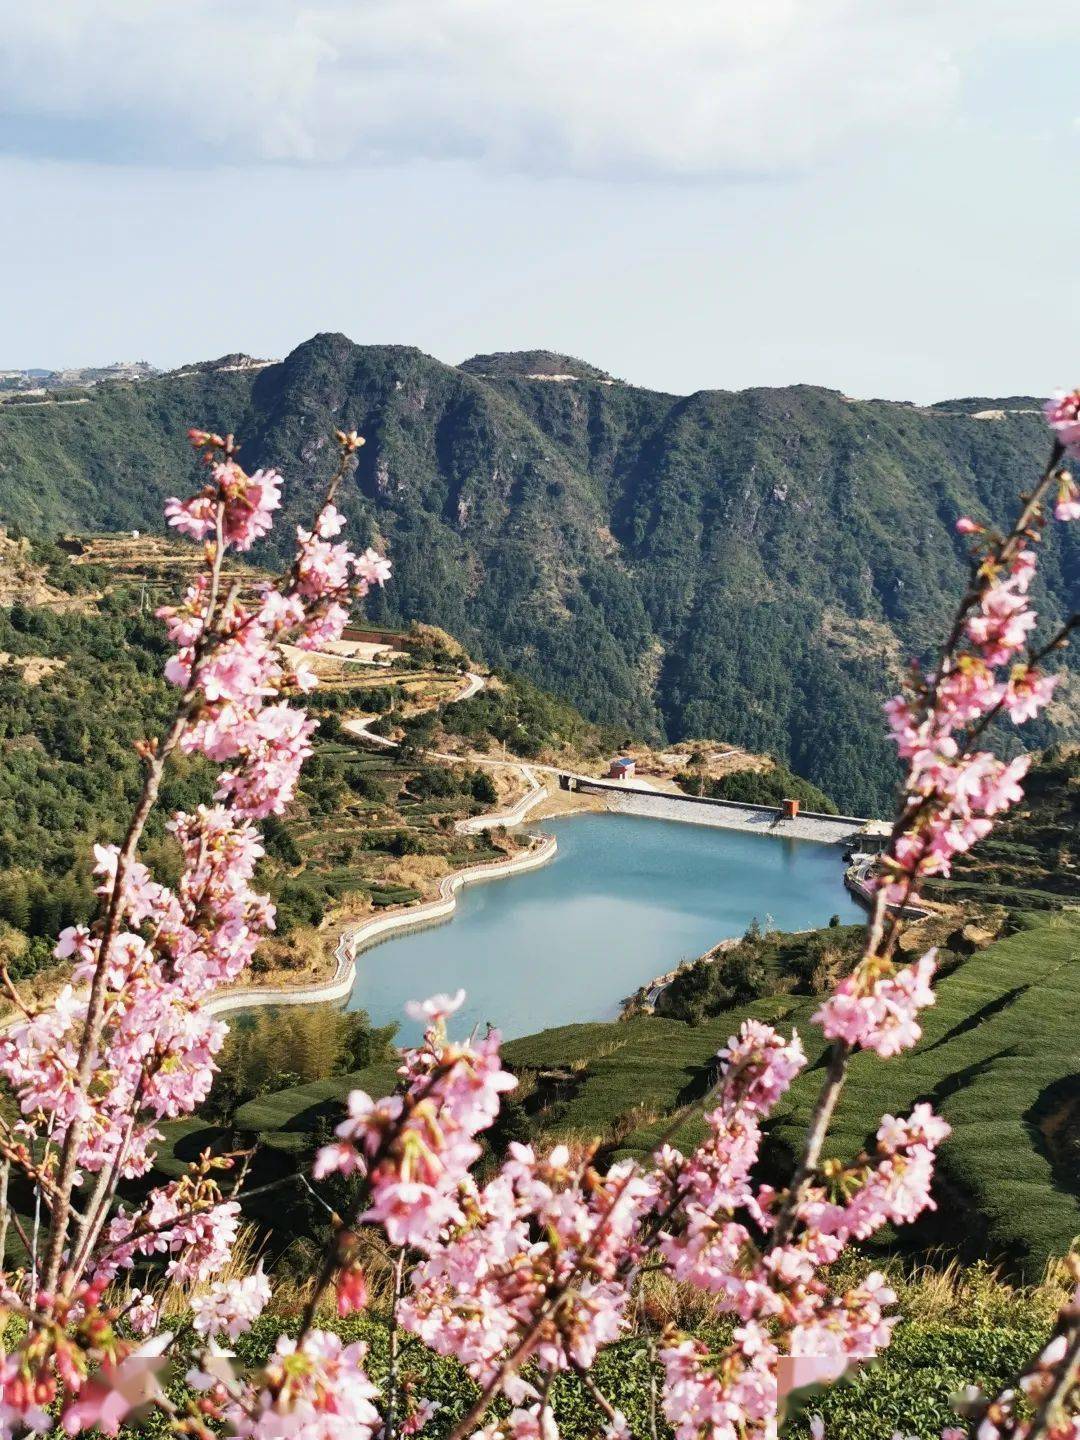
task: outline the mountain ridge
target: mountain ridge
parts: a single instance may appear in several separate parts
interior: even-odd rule
[[[624,724],[643,736],[718,735],[756,751],[772,751],[857,813],[886,805],[893,771],[879,710],[906,657],[930,648],[962,580],[964,545],[951,529],[957,514],[1003,520],[1048,450],[1045,426],[1033,406],[977,401],[993,418],[977,418],[954,401],[923,408],[896,401],[852,400],[835,390],[808,385],[671,395],[585,373],[553,383],[568,357],[534,350],[447,365],[410,346],[362,346],[328,331],[299,346],[281,361],[98,386],[80,406],[0,407],[0,518],[31,531],[161,528],[161,502],[191,484],[185,430],[193,423],[236,432],[246,465],[278,464],[288,482],[279,535],[306,518],[332,464],[332,430],[357,428],[368,440],[340,502],[358,538],[387,545],[395,564],[395,582],[371,602],[372,617],[390,622],[415,618],[443,625],[491,663],[511,665],[600,721]],[[1063,614],[1080,576],[1076,538],[1055,533],[1048,539],[1038,600],[1049,621]],[[1041,743],[1073,730],[1067,702],[1059,720],[1027,743]],[[529,379],[541,354],[550,377]],[[474,373],[495,357],[497,373]]]
[[[356,342],[342,332],[328,331],[317,333],[290,353],[324,340],[341,340],[359,351],[393,351],[415,354],[435,364],[487,379],[516,378],[542,380],[555,378],[604,381],[680,400],[703,394],[740,395],[755,391],[767,393],[803,389],[839,396],[849,403],[896,404],[924,412],[966,413],[999,407],[1008,412],[1032,413],[1042,408],[1043,398],[1033,395],[949,397],[925,403],[887,396],[853,396],[836,387],[808,381],[793,381],[778,385],[756,385],[734,388],[705,386],[690,392],[660,390],[618,377],[580,358],[538,347],[506,351],[482,352],[457,362],[443,361],[414,345],[385,342]],[[142,379],[167,380],[186,377],[194,373],[264,368],[285,363],[280,359],[261,358],[244,351],[231,351],[213,360],[189,361],[164,369],[145,361],[80,366],[59,370],[31,367],[0,369],[0,376],[27,376],[43,387],[54,381],[75,384],[64,377],[95,374],[94,386],[134,383]],[[543,366],[553,367],[557,361],[566,374],[543,373]]]

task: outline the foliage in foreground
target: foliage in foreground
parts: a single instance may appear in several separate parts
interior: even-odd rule
[[[880,1440],[897,1432],[915,1440],[939,1440],[942,1430],[955,1422],[954,1395],[970,1382],[992,1392],[1002,1388],[1046,1338],[1047,1328],[1036,1323],[996,1326],[909,1322],[900,1325],[888,1350],[874,1364],[859,1368],[848,1382],[825,1391],[813,1402],[826,1423],[826,1433],[848,1440]],[[672,1428],[655,1411],[663,1371],[650,1357],[648,1339],[636,1338],[614,1344],[597,1359],[592,1378],[625,1417],[633,1434],[650,1435],[655,1418],[657,1434],[670,1437]],[[443,1440],[475,1400],[478,1388],[459,1365],[411,1343],[396,1362],[397,1381],[409,1403],[422,1396],[438,1407],[421,1431],[426,1440]],[[552,1416],[562,1440],[597,1440],[595,1404],[580,1378],[569,1373],[556,1379],[549,1393]],[[343,1319],[328,1314],[319,1322],[347,1340],[360,1340],[368,1346],[367,1367],[374,1382],[384,1389],[390,1374],[387,1320],[374,1314]],[[266,1362],[280,1333],[296,1333],[299,1320],[275,1315],[262,1317],[237,1344],[238,1359],[252,1366]],[[129,1435],[168,1434],[166,1425],[143,1423]],[[793,1438],[810,1435],[805,1416],[789,1428]],[[504,1403],[496,1409],[505,1417],[510,1408]],[[183,1390],[171,1391],[176,1400]]]

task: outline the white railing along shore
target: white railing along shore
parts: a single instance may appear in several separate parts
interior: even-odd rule
[[[555,836],[544,836],[539,842],[520,854],[506,860],[463,868],[441,878],[437,899],[384,915],[372,917],[345,927],[340,934],[335,950],[337,965],[334,976],[322,984],[286,987],[247,987],[220,992],[209,999],[203,1008],[210,1013],[217,1014],[264,1005],[287,1005],[337,1002],[351,993],[356,977],[356,960],[361,953],[394,934],[438,923],[452,915],[457,903],[457,892],[465,886],[502,878],[533,869],[548,862],[556,854],[557,842]]]

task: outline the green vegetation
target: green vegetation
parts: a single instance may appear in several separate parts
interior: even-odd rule
[[[831,1152],[851,1156],[868,1142],[883,1112],[904,1113],[920,1099],[931,1099],[955,1130],[942,1150],[941,1173],[949,1198],[940,1228],[932,1220],[907,1239],[917,1247],[948,1243],[966,1253],[1004,1260],[1030,1278],[1038,1278],[1050,1257],[1064,1252],[1080,1228],[1080,1185],[1071,1162],[1073,1129],[1053,1122],[1077,1111],[1075,1015],[1080,1007],[1080,917],[1042,912],[1018,919],[1016,931],[981,952],[951,956],[952,969],[938,985],[938,1004],[925,1015],[924,1038],[914,1051],[884,1065],[873,1056],[857,1056],[833,1127]],[[562,1027],[507,1043],[503,1054],[523,1082],[494,1138],[565,1137],[600,1138],[608,1152],[646,1154],[686,1106],[686,1118],[675,1132],[675,1143],[687,1147],[701,1136],[701,1122],[695,1105],[712,1083],[715,1056],[744,1017],[755,1017],[802,1034],[810,1062],[772,1131],[770,1162],[783,1175],[818,1088],[824,1045],[810,1018],[819,1002],[815,994],[771,994],[692,1025],[660,1016]],[[277,1093],[244,1108],[236,1119],[277,1146],[303,1152],[313,1147],[313,1123],[333,1120],[357,1075]],[[848,931],[831,929],[810,936],[775,936],[777,951],[799,957],[805,968],[831,945],[844,946]],[[394,1076],[366,1073],[363,1088],[386,1094]],[[957,1213],[964,1214],[963,1233],[957,1231]]]
[[[891,1345],[878,1362],[859,1368],[849,1382],[829,1387],[813,1402],[813,1409],[824,1418],[826,1435],[834,1434],[846,1440],[875,1440],[895,1433],[936,1440],[944,1427],[958,1423],[951,1401],[967,1384],[978,1384],[995,1394],[1017,1373],[1037,1349],[1047,1333],[1029,1324],[1010,1328],[989,1326],[923,1325],[901,1325]],[[804,1421],[791,1432],[802,1437],[810,1433]]]
[[[314,443],[343,424],[367,435],[356,480],[340,499],[359,539],[384,538],[395,567],[394,582],[372,600],[371,615],[392,624],[419,618],[440,624],[493,665],[510,665],[598,722],[674,738],[709,735],[779,757],[853,813],[876,814],[888,807],[895,771],[879,709],[907,655],[925,652],[940,631],[962,573],[963,544],[951,528],[958,513],[1000,519],[1047,452],[1041,416],[1013,413],[996,423],[971,418],[983,401],[932,408],[847,399],[836,392],[802,386],[674,397],[604,380],[572,361],[573,385],[525,379],[568,361],[558,356],[483,356],[456,370],[407,347],[354,345],[341,335],[319,335],[273,367],[256,372],[212,372],[95,388],[84,406],[0,407],[1,514],[32,530],[161,528],[161,504],[191,470],[184,433],[194,421],[242,435],[249,464],[279,464],[290,481],[278,537],[307,515],[330,461],[311,465]],[[1080,572],[1080,541],[1071,527],[1050,527],[1036,602],[1048,626],[1061,619]],[[1041,721],[1029,743],[1045,744],[1057,736]],[[1066,703],[1056,707],[1065,734],[1077,724]]]
[[[919,1100],[929,1099],[954,1128],[941,1153],[941,1175],[950,1198],[940,1233],[932,1221],[921,1227],[923,1243],[946,1243],[1006,1261],[1031,1278],[1038,1276],[1051,1256],[1065,1252],[1080,1229],[1080,1176],[1068,1163],[1067,1127],[1059,1132],[1054,1122],[1072,1115],[1077,1096],[1075,1015],[1080,1005],[1080,916],[1040,912],[1015,918],[1016,932],[962,961],[939,982],[937,1005],[924,1015],[924,1037],[916,1048],[884,1065],[871,1055],[856,1056],[830,1135],[831,1153],[850,1157],[868,1142],[883,1112],[904,1113]],[[823,1043],[810,1021],[816,999],[790,1000],[782,1024],[800,1030],[811,1062],[790,1093],[790,1106],[773,1127],[777,1164],[786,1168],[819,1088]],[[576,1097],[574,1122],[600,1118],[604,1110],[602,1083],[594,1106],[588,1082]],[[654,1124],[630,1133],[622,1142],[630,1150],[647,1149],[659,1128]],[[762,1006],[775,1002],[760,1002],[728,1017],[728,1031],[742,1012],[763,1015]],[[690,1120],[676,1139],[686,1144],[698,1130],[699,1121]],[[723,1021],[714,1021],[697,1032],[713,1041]],[[694,1076],[687,1073],[685,1095],[694,1090]],[[962,1236],[955,1225],[958,1211],[965,1216]],[[622,1050],[623,1064],[635,1064],[635,1057]],[[597,1060],[597,1074],[609,1062]]]
[[[238,1129],[259,1135],[267,1143],[280,1149],[310,1151],[319,1133],[319,1121],[341,1118],[341,1097],[353,1089],[363,1089],[376,1096],[388,1094],[397,1081],[397,1062],[384,1060],[375,1065],[298,1085],[286,1090],[267,1092],[239,1107],[235,1114],[235,1124]]]
[[[791,935],[761,928],[756,919],[738,944],[719,951],[681,968],[659,997],[656,1013],[695,1024],[729,1009],[769,995],[790,993],[819,995],[827,992],[856,962],[863,950],[864,926],[836,926],[813,932]]]
[[[967,855],[958,857],[951,880],[937,882],[932,893],[947,900],[978,899],[990,892],[1003,903],[1014,904],[1022,908],[1054,908],[1080,900],[1080,746],[1054,746],[1035,765],[1025,781],[1025,800],[1019,808],[1002,817],[993,834]]]
[[[269,892],[279,907],[279,933],[288,935],[293,927],[317,924],[334,904],[382,907],[416,901],[438,872],[430,863],[443,858],[448,869],[498,858],[504,853],[486,835],[466,836],[455,833],[452,821],[488,808],[496,794],[490,775],[473,767],[428,763],[416,746],[374,752],[342,731],[342,739],[319,740],[302,778],[299,807],[286,824],[271,828],[267,852],[291,864],[293,874],[281,870],[267,878]]]
[[[689,794],[759,805],[779,807],[784,798],[796,799],[804,809],[821,813],[836,814],[837,808],[833,801],[817,786],[797,775],[780,762],[762,770],[745,769],[716,777],[705,777],[690,770],[679,777],[679,784]]]
[[[1001,1388],[1046,1338],[1047,1328],[1020,1320],[1010,1325],[922,1323],[904,1323],[878,1362],[859,1368],[849,1382],[831,1388],[813,1403],[825,1419],[826,1433],[848,1440],[879,1440],[895,1432],[921,1440],[937,1440],[943,1428],[957,1419],[949,1401],[965,1382],[981,1383],[992,1393]],[[423,1396],[437,1403],[437,1413],[420,1433],[425,1437],[446,1437],[480,1392],[456,1362],[438,1357],[421,1344],[409,1341],[396,1370],[405,1395]],[[651,1433],[652,1373],[646,1337],[635,1336],[602,1352],[590,1374],[598,1389],[626,1415],[633,1434]],[[549,1396],[553,1417],[563,1440],[594,1440],[599,1432],[598,1411],[578,1377],[568,1372],[555,1380]],[[389,1372],[389,1331],[385,1318],[377,1313],[354,1317],[320,1316],[320,1324],[349,1340],[364,1340],[369,1347],[365,1365],[374,1383],[385,1385]],[[264,1316],[234,1345],[239,1363],[254,1365],[264,1362],[280,1334],[296,1334],[299,1317],[275,1314]],[[134,1429],[121,1430],[123,1436],[165,1435],[160,1416]],[[803,1418],[789,1432],[800,1440],[809,1433]],[[657,1434],[667,1437],[672,1433],[660,1417]],[[508,1406],[499,1404],[495,1413],[504,1413]]]
[[[218,1062],[220,1069],[209,1102],[201,1109],[202,1122],[233,1123],[238,1111],[284,1085],[311,1085],[335,1075],[358,1072],[374,1064],[385,1065],[393,1059],[392,1046],[396,1025],[373,1028],[365,1011],[347,1012],[321,1005],[313,1006],[262,1008],[234,1019]]]
[[[446,733],[467,742],[474,749],[484,752],[502,746],[511,754],[528,759],[553,751],[568,749],[590,758],[606,755],[628,742],[626,731],[601,731],[586,722],[573,706],[552,697],[524,678],[503,672],[498,675],[496,684],[489,685],[466,701],[441,706],[436,715],[407,723],[405,730],[414,743],[423,730],[437,724]]]
[[[87,921],[97,909],[91,873],[93,841],[120,841],[141,782],[141,769],[133,744],[140,737],[161,732],[173,699],[160,673],[168,651],[160,624],[151,617],[130,614],[132,596],[112,595],[99,614],[15,605],[0,614],[0,651],[15,658],[0,667],[0,952],[14,977],[25,979],[49,962],[57,933],[63,926]],[[167,879],[175,867],[171,847],[164,830],[163,815],[176,808],[189,809],[209,798],[211,787],[207,767],[178,757],[162,788],[163,811],[154,814],[147,830],[147,854]],[[33,657],[57,662],[32,682],[20,662]]]
[[[0,612],[0,959],[14,980],[26,981],[55,966],[51,951],[62,927],[91,920],[97,907],[92,870],[92,845],[120,842],[143,777],[135,742],[163,732],[176,696],[161,674],[170,650],[162,626],[144,604],[143,578],[131,575],[131,561],[71,566],[63,551],[0,536],[12,591],[49,602],[32,605],[19,598]],[[330,678],[312,697],[320,722],[315,753],[305,768],[296,803],[286,820],[271,816],[264,827],[266,856],[258,880],[277,905],[277,931],[255,958],[254,973],[309,969],[326,947],[312,934],[333,907],[376,908],[415,902],[445,870],[501,857],[506,842],[455,833],[454,821],[496,804],[498,791],[490,773],[472,766],[427,761],[413,737],[397,751],[371,751],[342,728],[339,715],[356,711],[389,715],[393,706],[460,689],[457,675],[467,656],[436,631],[407,636],[410,654],[395,668],[368,673],[360,684],[347,672]],[[212,797],[210,768],[178,754],[169,768],[146,834],[144,856],[166,882],[176,874],[177,858],[163,822],[172,809],[189,810]],[[591,730],[574,711],[525,685],[521,687],[535,731],[549,737],[555,723],[574,736]],[[494,743],[482,728],[475,731],[481,749]],[[520,693],[508,680],[506,695]]]

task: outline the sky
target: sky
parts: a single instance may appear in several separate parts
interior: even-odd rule
[[[1078,212],[1080,10],[1071,5],[962,0],[222,0],[0,0],[0,367],[59,367],[143,358],[164,368],[237,350],[276,359],[319,330],[343,331],[359,343],[411,343],[452,364],[480,351],[545,348],[579,356],[623,379],[672,392],[807,382],[857,395],[916,400],[1045,392],[1080,378]]]

